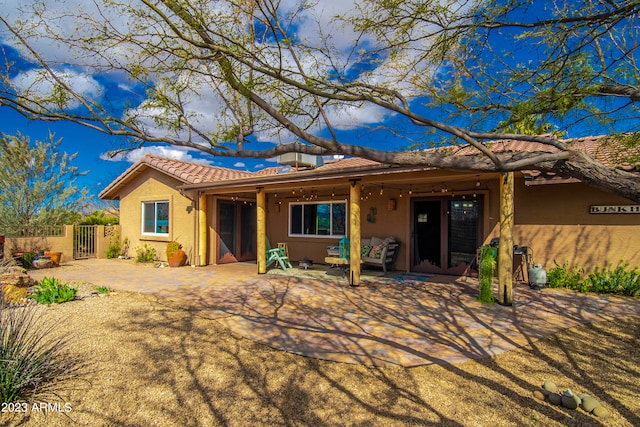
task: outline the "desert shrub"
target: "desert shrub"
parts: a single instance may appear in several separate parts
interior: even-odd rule
[[[128,251],[130,246],[130,242],[128,238],[129,237],[124,237],[122,244],[121,252],[120,255],[122,255],[124,257],[128,257]]]
[[[101,294],[105,294],[111,291],[110,288],[109,288],[105,286],[101,286],[96,288],[97,292]]]
[[[27,269],[32,269],[33,267],[33,262],[36,257],[37,257],[37,253],[33,252],[25,252],[21,257],[21,262],[23,267]]]
[[[560,265],[554,260],[555,267],[551,268],[547,273],[547,287],[556,288],[565,288],[575,290],[581,292],[587,292],[589,287],[590,286],[583,281],[584,270],[574,266],[571,270],[566,262]]]
[[[496,264],[495,257],[493,252],[494,248],[487,246],[482,246],[480,252],[479,280],[480,290],[478,301],[485,303],[490,303],[494,302],[492,294],[492,284],[494,269]]]
[[[44,322],[36,313],[36,308],[32,306],[12,308],[0,304],[0,403],[40,401],[51,400],[59,396],[61,392],[70,387],[76,379],[82,377],[87,365],[83,357],[73,354],[68,350],[71,337],[68,333],[63,336],[57,335],[58,330],[53,322]]]
[[[157,256],[155,248],[150,246],[145,243],[142,247],[136,247],[136,262],[143,263],[147,263],[154,262]]]
[[[61,303],[74,300],[76,295],[77,289],[69,286],[68,284],[62,282],[55,278],[44,277],[39,283],[35,293],[30,297],[37,301],[38,303],[47,305],[55,303]]]
[[[590,286],[590,291],[600,293],[612,293],[630,296],[640,296],[640,274],[635,266],[632,270],[628,270],[629,264],[620,261],[614,269],[611,265],[601,269],[596,267],[595,271],[587,276],[586,282]]]
[[[121,245],[119,233],[116,231],[111,237],[105,254],[106,258],[111,259],[116,258],[121,255],[122,248]]]

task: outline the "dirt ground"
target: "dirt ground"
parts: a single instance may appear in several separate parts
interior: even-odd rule
[[[45,321],[57,322],[59,332],[74,334],[74,351],[85,354],[90,362],[90,371],[55,401],[31,403],[26,414],[6,411],[0,414],[1,426],[215,426],[219,425],[240,426],[405,426],[409,425],[468,426],[640,426],[640,318],[580,326],[567,330],[526,347],[490,358],[455,365],[408,368],[380,368],[316,360],[279,351],[233,335],[228,329],[199,312],[156,297],[134,293],[118,292],[102,297],[94,297],[50,307],[38,307]],[[576,393],[587,393],[599,400],[609,413],[607,418],[597,418],[579,409],[570,410],[534,399],[533,392],[546,380],[552,380],[563,390],[569,388]],[[86,296],[91,289],[80,289]]]

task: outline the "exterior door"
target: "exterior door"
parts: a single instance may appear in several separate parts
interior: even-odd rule
[[[256,210],[254,204],[246,204],[238,202],[233,202],[221,201],[218,205],[218,252],[216,262],[221,264],[241,261],[256,260]]]
[[[473,199],[461,198],[438,198],[434,199],[422,199],[414,200],[412,204],[412,261],[411,271],[450,274],[464,274],[474,259],[481,237],[481,201],[478,197]]]

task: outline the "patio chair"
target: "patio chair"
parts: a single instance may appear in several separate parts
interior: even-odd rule
[[[285,247],[271,248],[268,237],[266,240],[267,251],[266,258],[266,264],[268,268],[272,263],[277,263],[284,271],[288,268],[293,268],[288,256],[285,253]]]

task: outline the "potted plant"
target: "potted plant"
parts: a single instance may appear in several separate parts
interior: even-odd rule
[[[183,249],[182,250],[182,245],[175,241],[172,241],[167,244],[166,253],[167,257],[167,261],[170,267],[178,267],[184,265],[186,259],[186,255]]]
[[[62,254],[62,252],[46,250],[45,249],[44,254],[45,257],[49,257],[52,261],[54,266],[59,266],[61,260]]]

